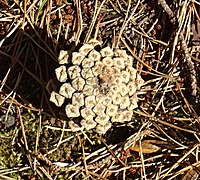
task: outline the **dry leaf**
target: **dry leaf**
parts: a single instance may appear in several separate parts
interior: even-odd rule
[[[156,152],[160,150],[161,148],[155,144],[165,144],[166,142],[155,140],[143,140],[141,143],[141,149],[140,151],[140,146],[138,141],[134,146],[134,148],[132,145],[129,149],[137,152],[141,152],[142,150],[142,153],[147,154]]]

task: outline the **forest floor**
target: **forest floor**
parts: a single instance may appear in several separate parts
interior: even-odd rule
[[[75,0],[33,0],[20,1],[16,0],[0,0],[0,7],[0,179],[10,180],[15,179],[47,179],[51,180],[62,179],[184,179],[199,179],[200,169],[200,92],[199,88],[200,82],[200,3],[196,0],[154,0],[150,1],[144,0]],[[138,108],[134,109],[132,121],[122,124],[116,124],[104,135],[99,135],[93,131],[84,131],[73,132],[68,125],[69,120],[65,115],[63,109],[55,106],[49,99],[51,93],[47,87],[55,77],[55,69],[58,65],[58,58],[60,50],[77,51],[80,46],[94,38],[102,42],[102,47],[108,46],[123,49],[130,55],[134,57],[134,66],[145,82],[139,93]]]

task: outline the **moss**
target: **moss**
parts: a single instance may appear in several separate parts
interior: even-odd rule
[[[0,150],[0,169],[12,168],[20,164],[21,160],[21,158],[22,154],[18,152],[18,150],[12,145],[12,141],[16,132],[16,130],[14,129],[10,129],[10,131],[9,131],[2,129],[0,132],[0,145],[1,143]]]

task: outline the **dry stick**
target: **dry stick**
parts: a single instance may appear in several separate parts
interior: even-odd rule
[[[159,120],[156,118],[152,116],[147,112],[143,109],[143,112],[135,111],[135,113],[143,116],[146,117],[153,119],[155,122],[157,122],[157,121],[162,124],[165,125],[175,128],[176,128],[178,127],[173,125],[172,127],[170,123],[166,123],[163,121]],[[164,135],[176,144],[177,144],[182,147],[185,148],[186,148],[188,147],[180,143],[167,134],[161,127],[157,125],[157,123],[154,123],[154,126],[158,128]],[[195,134],[197,132],[191,131],[189,133]],[[181,129],[179,130],[183,130],[185,129]]]
[[[182,157],[167,171],[162,177],[162,179],[166,178],[166,177],[172,170],[176,169],[183,160],[187,158],[186,157],[190,155],[198,146],[199,148],[199,144],[195,144],[197,145],[193,145],[195,146],[191,149]]]
[[[61,33],[61,29],[63,25],[62,22],[63,21],[60,9],[58,11],[59,22],[60,20],[58,27],[58,31],[57,35],[56,40],[59,41],[59,38]],[[69,24],[67,24],[67,28],[66,26],[65,31],[67,31],[69,26]],[[66,37],[68,36],[65,35],[65,41],[67,38]]]
[[[168,15],[171,20],[171,21],[174,25],[176,22],[176,17],[175,17],[173,12],[168,5],[165,0],[158,0],[158,2],[162,7]]]
[[[147,180],[146,175],[145,166],[144,162],[144,158],[142,150],[142,146],[141,141],[140,139],[139,144],[140,154],[142,167],[141,168],[141,179],[143,179]]]
[[[62,140],[64,136],[64,130],[66,126],[66,121],[63,121],[63,128],[62,128],[60,137],[56,147],[57,149],[61,144]]]
[[[81,34],[83,30],[83,22],[82,18],[81,5],[80,0],[79,0],[77,1],[76,1],[77,15],[78,16],[77,19],[78,19],[77,24],[78,27],[76,28],[78,28],[76,36],[76,46],[78,44]]]
[[[124,22],[121,29],[119,33],[118,41],[117,42],[117,47],[118,45],[120,40],[123,32],[125,28],[130,21],[134,15],[136,10],[137,10],[138,6],[139,6],[140,0],[139,0],[136,5],[132,11],[130,16],[128,17],[129,12],[131,5],[130,3],[132,2],[128,1],[130,2],[128,6],[126,16],[124,20]]]
[[[194,65],[191,59],[191,56],[188,50],[186,42],[185,43],[183,32],[180,32],[179,37],[178,35],[179,40],[181,43],[181,47],[184,53],[185,57],[186,64],[188,68],[190,73],[191,85],[192,92],[191,94],[194,98],[195,96],[196,103],[198,103],[197,94],[197,84],[196,73]],[[173,12],[167,4],[165,0],[158,0],[158,1],[162,7],[168,15],[171,21],[175,26],[176,24],[176,17],[175,17]]]
[[[8,119],[8,116],[10,112],[12,112],[11,108],[13,104],[14,100],[16,96],[16,92],[14,92],[13,95],[13,97],[11,97],[11,100],[9,104],[8,109],[6,113],[5,121],[9,120]]]
[[[40,169],[43,173],[49,180],[53,180],[51,176],[44,167],[42,167],[39,163],[38,165],[38,169]],[[39,174],[39,171],[37,169],[37,174]],[[41,175],[39,176],[43,177],[45,176]]]
[[[16,180],[13,178],[11,178],[7,176],[1,175],[0,174],[0,179],[5,180]]]
[[[162,124],[170,127],[176,129],[186,132],[193,134],[195,134],[196,132],[196,134],[200,135],[200,133],[195,131],[182,128],[179,127],[170,123],[164,122],[166,121],[158,120],[160,119],[153,117],[155,116],[152,116],[152,120],[155,120],[153,121],[158,122]]]
[[[110,150],[109,151],[111,154],[106,157],[102,160],[99,161],[101,162],[98,162],[98,166],[102,165],[100,164],[105,164],[109,162],[113,157],[113,156],[117,158],[119,161],[119,153],[122,149],[126,149],[133,144],[140,138],[140,134],[139,133],[142,133],[142,137],[145,133],[146,135],[146,130],[143,131],[145,132],[142,132],[140,131],[142,131],[142,129],[148,124],[144,124],[146,125],[143,125],[138,134],[137,132],[137,136],[135,133],[134,135],[131,139],[127,139],[127,141],[123,146],[123,148],[121,145],[117,146],[119,147],[113,146],[109,147],[111,146],[106,147]],[[70,167],[62,168],[66,170],[77,168],[81,163],[82,162],[80,162]],[[85,160],[88,160],[91,156],[92,154],[89,155],[90,156],[85,157]],[[98,150],[93,153],[93,155],[99,154],[98,153],[99,150]],[[89,169],[89,166],[95,167],[93,166],[95,165],[89,165],[88,167]],[[123,166],[123,162],[121,162],[122,164]],[[115,151],[114,149],[116,147]]]
[[[97,139],[99,139],[106,147],[113,157],[114,157],[124,166],[126,166],[126,164],[124,164],[124,162],[120,159],[117,157],[117,153],[116,155],[115,152],[110,148],[109,147],[103,140],[103,139],[98,138],[98,137],[97,135]]]
[[[18,173],[24,171],[29,170],[32,168],[30,166],[26,166],[26,167],[21,166],[17,167],[16,166],[12,168],[6,168],[5,170],[5,168],[1,170],[0,171],[0,178],[3,174],[4,176],[12,173]]]
[[[186,63],[189,69],[190,73],[191,83],[192,93],[191,93],[193,97],[194,95],[194,98],[197,94],[197,84],[196,73],[194,65],[191,59],[190,53],[189,53],[186,42],[185,41],[182,32],[179,36],[179,38],[182,42],[181,46],[185,54],[185,57]],[[196,97],[196,102],[198,102],[197,98]]]
[[[160,106],[163,102],[163,100],[165,96],[167,89],[164,89],[164,90],[160,99],[160,100],[157,105],[155,109],[152,114],[152,116],[154,116],[156,111],[158,110]],[[168,80],[167,83],[167,88],[169,86],[170,80]],[[164,108],[163,109],[165,112]],[[161,84],[162,86],[162,83]],[[159,88],[158,87],[158,89],[159,89]]]
[[[18,106],[17,108],[19,113],[19,117],[22,131],[23,139],[24,139],[24,143],[26,151],[29,151],[28,144],[25,132],[25,129],[22,117],[20,113],[20,110]]]
[[[11,91],[0,103],[0,107],[12,94],[15,93],[15,90],[16,90],[22,78],[22,77],[21,73],[19,73],[18,77],[17,77],[17,80],[16,83],[13,89]],[[0,88],[0,93],[3,90]],[[10,70],[10,69],[9,69]],[[10,71],[9,72],[10,72]],[[3,87],[2,87],[3,88]]]
[[[29,153],[28,155],[29,149],[27,139],[25,131],[25,127],[23,121],[22,115],[21,114],[20,109],[18,106],[17,109],[20,121],[22,134],[24,141],[22,139],[22,143],[23,141],[27,154],[26,152],[26,156],[28,160],[31,167],[32,169],[33,167],[32,158],[31,157]]]
[[[6,93],[6,97],[2,100],[1,98],[0,101],[0,106],[5,102],[7,101],[8,102],[12,101],[13,103],[14,105],[19,106],[22,108],[24,108],[32,111],[39,112],[42,110],[31,107],[31,105],[27,104],[23,105],[25,104],[19,103],[16,99],[12,99],[11,101],[11,97],[10,97],[13,93],[14,91],[13,90],[7,95]],[[17,93],[17,97],[21,99],[22,100],[21,95],[20,97]],[[7,85],[6,88],[9,88],[7,89],[11,90]],[[25,102],[27,101],[22,101],[24,102]]]
[[[128,138],[127,139],[124,144],[123,147],[124,150],[126,150],[130,147],[132,147],[130,146],[134,147],[137,141],[141,139],[141,137],[143,137],[147,135],[151,134],[151,133],[148,129],[147,127],[151,124],[148,122],[147,122],[143,124],[138,131],[138,132],[132,135]]]
[[[182,144],[166,133],[167,132],[163,130],[160,126],[155,123],[154,122],[154,126],[162,132],[166,137],[179,146],[183,149],[187,149],[188,147]]]
[[[91,37],[91,34],[93,29],[98,16],[103,5],[106,1],[107,0],[103,0],[98,9],[97,10],[97,5],[98,1],[96,0],[95,3],[95,9],[93,18],[90,26],[88,31],[86,35],[86,37],[84,41],[84,42],[88,42]]]
[[[85,169],[86,177],[90,176],[89,175],[87,164],[85,155],[85,151],[84,147],[83,142],[78,134],[79,143],[81,144],[82,152],[82,157],[83,155],[82,159],[83,157],[83,161]]]
[[[36,138],[35,145],[35,152],[38,152],[39,140],[40,135],[41,131],[41,125],[42,127],[41,123],[42,121],[41,112],[39,112],[39,124],[37,130]],[[37,168],[37,160],[35,156],[33,163],[33,168],[35,172]]]
[[[129,13],[131,6],[131,1],[129,0],[128,2],[128,6],[125,18],[120,31],[119,34],[118,43],[117,41],[117,46],[118,46],[121,36],[125,28],[128,23],[128,19],[127,21]],[[135,12],[134,10],[133,13]]]
[[[186,167],[185,167],[177,172],[176,171],[175,175],[174,175],[168,179],[170,180],[171,179],[175,179],[175,177],[179,175],[184,173],[185,172],[189,173],[190,170],[193,170],[198,173],[198,171],[195,171],[195,167],[198,168],[200,167],[200,162],[198,162],[200,161],[196,162]],[[191,175],[192,177],[192,174]],[[199,175],[198,176],[199,178]]]
[[[13,29],[0,41],[0,47],[1,47],[5,40],[11,36],[18,28],[21,24],[23,19],[24,18],[20,18],[17,22],[17,24],[13,23],[15,24]]]
[[[2,92],[2,90],[7,80],[11,70],[11,69],[10,67],[7,71],[7,72],[5,76],[1,82],[0,87],[0,92]],[[1,106],[1,102],[0,104]]]
[[[197,9],[196,8],[194,4],[192,4],[192,6],[194,10],[196,16],[198,20],[199,22],[200,20],[200,16]]]
[[[98,178],[99,179],[103,180],[107,180],[107,178],[105,178],[98,174],[94,172],[89,171],[90,174]],[[89,179],[89,178],[88,177],[88,179]],[[92,178],[91,177],[91,179],[92,179]],[[94,179],[94,178],[93,177],[93,179]]]
[[[199,123],[200,120],[196,112],[195,111],[188,102],[184,95],[183,94],[183,93],[180,86],[178,82],[176,82],[176,85],[179,90],[180,94],[182,97],[190,113],[193,114],[196,119],[194,120],[197,121]]]
[[[85,161],[87,161],[93,157],[97,155],[101,155],[102,153],[104,154],[103,157],[104,157],[108,155],[108,153],[105,154],[105,152],[106,150],[107,152],[106,147],[102,147],[104,148],[99,149],[85,157]],[[79,162],[73,165],[65,166],[60,168],[64,171],[77,170],[78,170],[80,165],[81,165],[82,162],[80,160]],[[110,156],[105,158],[107,159],[102,160],[102,163],[98,163],[97,167],[98,166],[102,164],[106,164],[109,160],[111,160],[113,156],[111,155],[113,154],[109,155]],[[108,146],[112,149],[116,148],[118,146],[116,145],[112,146]],[[98,168],[94,165],[87,165],[89,168],[89,166],[94,168]],[[90,164],[94,163],[94,159],[93,161],[89,162]],[[99,158],[100,160],[102,157],[102,156]],[[61,167],[59,166],[57,165],[57,167]],[[121,149],[120,147],[119,152]],[[115,151],[116,153],[116,150]],[[48,153],[49,155],[49,152]],[[96,163],[96,160],[95,161]]]
[[[174,78],[170,76],[166,74],[165,74],[153,69],[153,68],[149,66],[140,59],[132,50],[128,45],[124,39],[125,38],[121,38],[121,40],[122,42],[132,55],[135,59],[141,63],[141,64],[150,69],[154,72],[158,74],[153,74],[156,76],[161,76],[167,78],[171,78],[172,79]],[[150,73],[149,71],[148,73]]]

